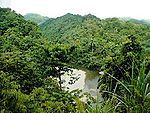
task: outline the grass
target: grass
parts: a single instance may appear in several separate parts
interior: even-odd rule
[[[122,87],[122,89],[123,95],[114,94],[116,93],[114,92],[108,92],[111,96],[117,98],[118,102],[121,102],[122,104],[121,109],[125,109],[123,110],[127,113],[150,113],[150,88],[149,86],[150,82],[149,80],[150,76],[150,72],[147,74],[145,74],[145,63],[142,63],[141,67],[137,76],[134,75],[133,68],[135,67],[132,67],[132,74],[130,80],[130,82],[122,81],[120,81],[114,77],[110,75],[111,77],[117,81],[117,83],[121,85]]]
[[[150,76],[150,71],[146,75],[145,70],[145,63],[142,63],[141,67],[139,70],[138,76],[137,74],[136,77],[133,71],[134,69],[134,65],[132,68],[132,74],[130,77],[130,82],[125,81],[121,81],[115,78],[114,76],[110,75],[108,75],[117,81],[117,83],[113,91],[114,92],[107,91],[103,91],[111,96],[106,100],[101,102],[97,101],[95,104],[89,105],[88,106],[85,111],[87,111],[84,113],[150,113]],[[118,94],[117,95],[116,90],[118,86],[119,85],[120,85],[122,89],[121,89],[122,94]]]

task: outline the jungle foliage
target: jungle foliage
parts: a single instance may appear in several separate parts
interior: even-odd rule
[[[149,40],[150,33],[149,35],[150,28],[146,25],[141,24],[137,24],[131,21],[127,21],[118,19],[119,18],[114,18],[100,19],[90,14],[88,15],[83,16],[70,14],[69,13],[61,17],[55,18],[57,19],[48,20],[44,23],[40,25],[42,31],[44,35],[44,36],[48,37],[49,41],[55,44],[59,43],[60,44],[66,44],[70,46],[71,54],[70,53],[71,56],[70,63],[81,65],[87,68],[91,69],[98,70],[102,67],[105,67],[106,62],[111,62],[116,56],[120,56],[121,52],[122,45],[130,41],[128,37],[133,36],[131,35],[135,36],[145,49],[144,48],[145,54],[145,56],[149,56],[150,49],[149,44],[150,38]]]
[[[38,25],[43,23],[50,18],[43,16],[42,16],[38,14],[32,13],[28,13],[24,15],[24,18],[27,20],[37,23]]]
[[[66,66],[67,60],[67,51],[66,53],[67,48],[57,45],[51,45],[46,38],[43,38],[38,26],[34,23],[25,20],[23,16],[17,14],[10,9],[4,8],[0,8],[0,112],[5,113],[34,113],[32,112],[40,113],[44,113],[48,112],[53,113],[59,112],[57,113],[77,112],[75,99],[79,98],[75,92],[69,92],[62,90],[58,81],[59,80],[55,79],[61,77],[62,71],[66,72],[67,70]]]
[[[40,24],[40,28],[36,23],[25,20],[23,16],[16,13],[10,9],[6,8],[0,8],[0,112],[5,113],[81,113],[150,113],[150,86],[149,88],[150,80],[150,48],[149,44],[150,40],[150,27],[147,25],[130,21],[121,20],[117,18],[100,19],[90,14],[84,16],[69,14],[69,13],[61,17],[46,20],[44,23]],[[97,101],[81,102],[80,99],[81,95],[79,91],[75,91],[69,92],[64,90],[61,85],[62,84],[61,75],[70,70],[70,66],[79,66],[93,70],[105,72],[99,76],[99,84],[98,88],[103,97],[103,102]]]

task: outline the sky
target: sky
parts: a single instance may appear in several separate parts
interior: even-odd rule
[[[0,0],[0,7],[10,7],[11,5],[11,0]]]
[[[150,12],[149,14],[150,8],[150,0],[0,0],[0,6],[7,7],[9,7],[16,11],[16,12],[21,14],[24,15],[27,13],[35,13],[39,14],[43,16],[47,16],[51,18],[53,18],[61,16],[67,13],[77,14],[84,15],[91,14],[96,16],[100,18],[117,17],[130,17],[140,19],[150,19]]]

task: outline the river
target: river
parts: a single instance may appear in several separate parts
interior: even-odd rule
[[[86,92],[90,94],[91,94],[92,97],[96,98],[98,94],[97,88],[98,82],[98,73],[93,71],[85,70],[85,68],[83,72],[83,70],[73,69],[72,70],[72,75],[70,72],[69,74],[71,74],[71,76],[69,76],[67,72],[66,74],[64,74],[61,78],[63,82],[62,86],[66,89],[64,90],[68,90],[71,91],[77,89],[81,90],[85,93]],[[74,84],[69,84],[70,82],[70,78],[71,80]],[[77,80],[74,79],[77,78]]]

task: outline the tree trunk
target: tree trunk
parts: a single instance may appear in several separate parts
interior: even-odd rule
[[[61,75],[59,75],[58,78],[59,78],[59,82],[60,90],[62,90],[61,79]]]

